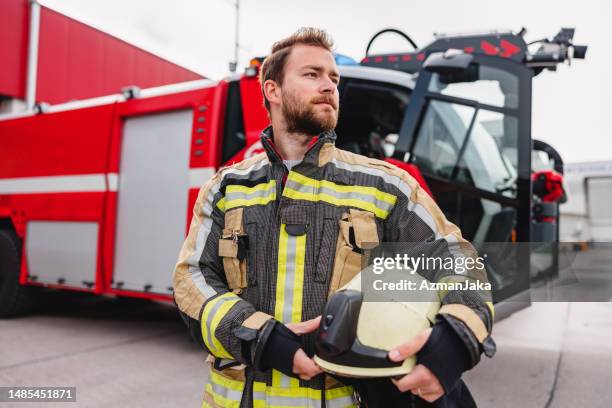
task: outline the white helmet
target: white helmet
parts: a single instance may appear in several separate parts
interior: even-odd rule
[[[377,294],[377,298],[383,296],[382,301],[364,301],[361,282],[361,273],[371,273],[371,268],[366,268],[346,285],[331,296],[325,308],[317,334],[315,346],[316,350],[315,361],[324,371],[341,376],[361,378],[386,377],[404,375],[410,372],[416,363],[416,357],[409,358],[401,362],[394,362],[388,359],[388,352],[400,345],[409,341],[435,322],[435,316],[440,307],[437,295],[433,294],[426,300],[414,302],[399,301],[399,298],[406,299],[406,294],[397,294],[390,291]],[[416,282],[424,280],[419,274],[412,274],[407,277]],[[424,297],[419,292],[419,299]]]

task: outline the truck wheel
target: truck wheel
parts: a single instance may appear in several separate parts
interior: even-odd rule
[[[4,229],[0,231],[0,317],[6,317],[13,316],[25,313],[30,310],[33,304],[32,288],[26,287],[19,284],[19,278],[21,254],[21,242],[19,238],[13,231]]]

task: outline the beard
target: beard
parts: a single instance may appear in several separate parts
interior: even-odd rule
[[[283,98],[282,111],[286,124],[288,133],[301,133],[313,136],[335,128],[338,120],[338,109],[335,100],[330,96],[323,96],[309,100],[301,100],[292,93],[286,93]],[[315,112],[316,103],[322,103],[324,102],[329,103],[332,107],[332,111]]]

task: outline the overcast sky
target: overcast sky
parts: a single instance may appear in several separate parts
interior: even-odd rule
[[[362,58],[368,41],[375,32],[385,27],[395,27],[407,32],[421,47],[433,39],[433,33],[458,32],[506,28],[518,31],[522,26],[527,28],[526,40],[554,36],[561,27],[576,27],[575,43],[589,45],[586,61],[576,60],[571,67],[561,66],[556,73],[545,72],[534,79],[532,131],[534,137],[547,141],[559,150],[566,162],[612,160],[612,3],[608,0],[557,1],[547,0],[445,0],[412,1],[316,0],[302,1],[280,0],[241,0],[240,19],[240,70],[252,56],[267,54],[273,42],[291,33],[301,26],[315,26],[326,29],[334,37],[337,51],[357,59]],[[221,78],[228,73],[228,62],[233,59],[235,16],[234,0],[41,0],[42,4],[111,34],[208,77]],[[375,43],[374,52],[408,50],[409,46],[398,37],[388,34]]]

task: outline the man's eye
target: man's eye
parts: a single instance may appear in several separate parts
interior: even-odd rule
[[[309,72],[305,74],[305,76],[312,77],[316,77],[316,73],[312,72]]]

